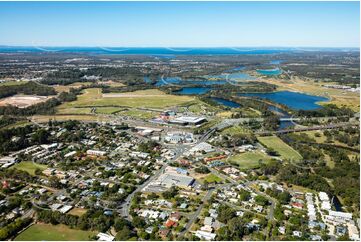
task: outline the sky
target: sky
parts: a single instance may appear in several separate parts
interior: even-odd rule
[[[360,37],[360,6],[358,2],[0,2],[0,45],[29,46],[78,46],[111,47],[115,46],[124,47],[295,47],[359,47]]]

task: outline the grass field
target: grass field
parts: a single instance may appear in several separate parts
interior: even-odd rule
[[[294,161],[298,161],[302,159],[302,156],[295,150],[291,147],[285,143],[279,138],[276,136],[268,136],[264,137],[258,137],[258,139],[262,144],[268,148],[271,148],[278,152],[282,158],[287,159]]]
[[[114,107],[98,107],[95,109],[95,113],[100,114],[111,114],[116,113],[120,111],[124,110],[124,108]]]
[[[223,179],[213,174],[210,174],[200,179],[202,183],[205,181],[209,182],[207,183],[211,183],[218,182],[216,183],[223,181]]]
[[[229,158],[228,161],[229,162],[233,164],[238,165],[240,169],[251,169],[256,168],[260,166],[260,161],[264,163],[266,163],[270,162],[272,158],[269,156],[259,151],[249,151],[251,152],[247,152],[240,154],[235,155]]]
[[[45,165],[34,163],[30,161],[23,161],[13,166],[13,168],[20,170],[25,171],[32,175],[35,175],[35,170],[37,169],[44,170],[48,167]]]
[[[153,118],[158,115],[160,114],[156,112],[155,112],[140,110],[132,109],[134,110],[127,110],[119,112],[118,114],[121,115],[125,116],[129,116],[142,119],[149,119]]]
[[[15,241],[85,241],[90,240],[90,237],[96,234],[95,232],[85,231],[80,230],[72,229],[64,225],[37,224],[30,227],[23,232],[15,238]]]
[[[319,131],[306,131],[304,132],[300,132],[303,133],[307,134],[310,138],[313,138],[316,142],[321,143],[325,143],[325,142],[327,138],[323,133],[321,130],[321,132]],[[317,135],[321,137],[317,137],[316,134],[320,134],[319,135]]]
[[[72,102],[64,103],[58,107],[58,113],[67,113],[67,110],[70,110],[74,108],[82,108],[95,106],[98,107],[129,107],[140,108],[138,107],[147,108],[158,108],[160,109],[173,106],[181,105],[194,100],[194,98],[186,96],[169,95],[162,92],[156,89],[143,90],[139,91],[123,93],[108,93],[103,95],[100,88],[88,88],[90,89],[85,89],[81,95],[79,95],[77,100]]]

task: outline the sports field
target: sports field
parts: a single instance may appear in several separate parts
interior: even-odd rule
[[[32,175],[35,175],[35,170],[37,169],[44,170],[48,167],[45,165],[34,163],[30,161],[23,161],[13,166],[13,168],[20,170],[25,171]]]
[[[82,94],[77,97],[79,98],[75,101],[62,104],[58,108],[58,113],[70,113],[74,112],[74,108],[108,107],[117,107],[150,108],[157,108],[162,109],[168,107],[180,105],[194,100],[194,97],[184,96],[170,95],[156,89],[143,90],[139,91],[122,93],[109,93],[103,94],[101,88],[90,88],[84,90]]]
[[[95,232],[85,231],[80,230],[72,229],[64,225],[39,224],[35,224],[30,227],[23,232],[15,238],[15,241],[85,241],[90,240],[90,237],[96,234]]]
[[[279,138],[276,136],[268,136],[264,137],[258,137],[259,142],[268,148],[274,149],[276,151],[280,154],[281,158],[287,159],[293,161],[298,161],[302,159],[302,156],[295,150],[291,147],[285,143]]]
[[[270,162],[272,158],[269,156],[259,151],[251,151],[235,155],[229,158],[228,161],[229,162],[233,164],[238,165],[240,169],[251,169],[259,167],[261,163],[266,163]]]

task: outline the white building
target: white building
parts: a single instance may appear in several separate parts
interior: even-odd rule
[[[105,156],[107,153],[108,152],[96,150],[87,150],[87,155],[100,156]]]
[[[215,239],[216,235],[215,233],[206,232],[206,231],[197,230],[195,234],[195,236],[196,236],[202,240],[205,240],[210,241]]]
[[[116,238],[115,237],[104,233],[98,233],[97,238],[98,236],[98,241],[112,241]]]

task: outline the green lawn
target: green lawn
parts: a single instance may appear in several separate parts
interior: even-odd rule
[[[287,159],[293,161],[298,161],[302,159],[302,157],[299,153],[276,136],[268,136],[264,137],[258,137],[259,142],[268,148],[272,148],[280,154],[281,158]]]
[[[58,110],[58,114],[91,114],[92,110],[92,108],[67,108],[65,109],[60,109]]]
[[[15,238],[15,241],[85,241],[90,240],[90,237],[96,234],[95,232],[72,229],[64,225],[39,224],[35,224],[30,227],[23,232]]]
[[[202,178],[201,179],[202,182],[207,181],[208,183],[212,183],[217,182],[217,183],[223,181],[223,179],[213,174],[210,174]]]
[[[251,169],[256,168],[260,166],[261,162],[266,163],[270,162],[272,158],[269,156],[259,151],[249,151],[251,152],[247,152],[240,154],[238,154],[233,156],[228,159],[228,162],[238,165],[240,169]]]
[[[13,166],[13,168],[15,168],[19,170],[25,171],[32,175],[35,175],[35,170],[37,169],[44,170],[48,167],[45,165],[39,164],[28,161],[23,161]]]

